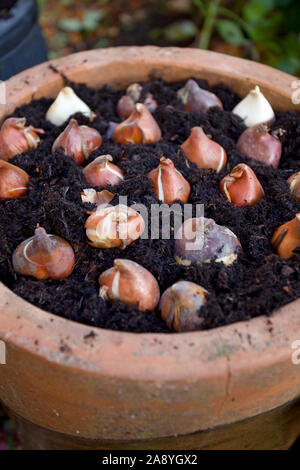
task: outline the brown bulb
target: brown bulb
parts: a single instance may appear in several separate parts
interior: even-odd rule
[[[288,179],[288,181],[287,181],[290,187],[291,194],[293,199],[299,202],[300,202],[300,172],[297,172]]]
[[[0,160],[0,199],[13,198],[17,199],[23,197],[27,194],[28,188],[29,177],[27,173],[18,167],[7,162],[3,160]]]
[[[68,125],[62,133],[58,136],[53,145],[52,152],[53,154],[60,147],[64,149],[64,154],[69,156],[75,160],[80,165],[82,165],[93,151],[101,146],[102,142],[101,135],[94,129],[85,125],[79,126],[76,119],[71,119]]]
[[[280,226],[275,232],[273,236],[271,241],[273,248],[278,254],[281,258],[285,259],[289,258],[293,255],[293,251],[300,246],[300,212],[294,219]]]
[[[278,168],[280,161],[282,150],[282,145],[280,141],[269,133],[267,125],[261,124],[247,129],[242,133],[237,142],[237,148],[239,152],[248,157],[261,162],[268,166],[273,166],[274,168]]]
[[[31,276],[39,280],[49,279],[56,280],[66,278],[71,275],[75,262],[75,257],[74,252],[70,244],[63,239],[57,236],[47,234],[44,228],[38,227],[35,231],[35,235],[21,243],[14,252],[13,257],[13,265],[14,269],[18,274],[26,276]]]
[[[99,192],[92,188],[85,188],[81,194],[81,198],[83,203],[97,204],[97,207],[105,207],[111,202],[114,197],[114,194],[107,190],[103,190]]]
[[[212,169],[219,173],[225,166],[227,162],[227,156],[225,150],[217,143],[212,140],[206,135],[201,127],[192,127],[190,136],[180,147],[188,159],[197,165],[201,169]]]
[[[117,112],[118,116],[122,119],[126,119],[131,115],[135,108],[135,102],[130,96],[126,95],[123,95],[119,100],[117,106]]]
[[[259,202],[264,196],[264,191],[260,183],[252,169],[247,164],[240,164],[233,168],[233,169],[229,175],[223,178],[220,184],[220,190],[225,197],[233,204],[239,207],[249,206],[253,206]]]
[[[140,265],[130,260],[124,259],[114,259],[114,266],[101,274],[99,278],[100,290],[100,296],[105,299],[113,300],[120,300],[129,305],[137,306],[138,309],[142,311],[151,310],[155,309],[159,302],[160,294],[158,283],[151,273]]]
[[[114,129],[113,136],[114,140],[123,144],[149,144],[154,142],[158,142],[161,138],[161,132],[157,123],[144,104],[137,103],[134,110],[131,115]]]
[[[124,205],[116,205],[118,206],[106,207],[100,207],[93,213],[88,218],[85,225],[87,238],[90,240],[89,244],[94,247],[105,249],[119,247],[124,249],[130,244],[141,236],[145,229],[145,224],[142,216],[136,211],[131,208]]]
[[[7,161],[14,156],[22,153],[28,150],[35,149],[40,142],[40,138],[37,134],[44,134],[44,130],[35,128],[32,126],[26,126],[26,118],[9,118],[4,121],[0,131],[0,159]]]
[[[189,183],[175,167],[173,162],[169,159],[163,157],[160,159],[160,163],[158,167],[150,172],[148,176],[151,180],[154,186],[154,190],[156,194],[158,199],[164,203],[171,204],[176,201],[179,200],[186,203],[189,197],[191,188]]]
[[[192,111],[204,114],[208,111],[209,108],[216,106],[223,110],[223,105],[220,99],[213,93],[206,90],[200,88],[199,85],[193,80],[191,79],[187,81],[184,87],[177,92],[178,97],[184,105],[184,109],[188,112]]]
[[[212,261],[221,262],[227,266],[231,265],[237,259],[239,251],[241,251],[241,245],[238,239],[234,233],[226,227],[217,225],[213,219],[208,219],[203,217],[187,219],[175,235],[175,259],[178,264],[188,266],[192,263],[198,264],[207,263]]]
[[[122,170],[117,166],[112,163],[113,159],[111,155],[103,155],[98,157],[88,165],[84,168],[83,172],[86,179],[91,186],[102,186],[104,187],[110,185],[112,186],[120,184],[124,179],[124,175]]]
[[[174,330],[179,332],[183,332],[199,330],[203,327],[204,319],[200,316],[201,309],[207,301],[205,296],[209,293],[200,286],[192,282],[186,281],[179,281],[166,290],[162,296],[160,302],[159,307],[163,321],[165,322],[170,330]]]

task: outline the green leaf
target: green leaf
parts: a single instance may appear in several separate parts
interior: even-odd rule
[[[87,10],[84,15],[84,17],[82,23],[82,29],[86,30],[87,31],[93,31],[97,30],[98,27],[100,22],[105,16],[105,12],[102,10]]]
[[[177,22],[170,25],[164,30],[164,35],[167,40],[178,42],[188,40],[194,38],[197,33],[198,29],[194,22],[187,20],[182,20],[184,21]]]
[[[243,33],[241,29],[237,24],[232,21],[226,20],[218,20],[216,23],[216,27],[218,32],[223,39],[228,42],[232,44],[238,45],[242,45],[243,44],[245,39]]]
[[[275,0],[253,0],[251,1],[246,3],[243,8],[243,18],[247,21],[252,22],[256,22],[262,20],[264,16],[268,13],[274,8],[275,4]]]
[[[79,20],[75,18],[70,18],[66,19],[60,20],[58,24],[59,28],[65,31],[70,33],[75,32],[80,32],[82,29],[82,22]]]

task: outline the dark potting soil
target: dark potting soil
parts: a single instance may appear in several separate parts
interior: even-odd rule
[[[25,116],[30,124],[44,129],[46,133],[38,149],[15,157],[12,162],[25,170],[30,176],[30,192],[22,200],[8,200],[0,202],[0,279],[18,295],[47,311],[86,324],[110,329],[137,332],[168,332],[157,311],[141,312],[120,302],[110,303],[99,298],[98,275],[112,266],[114,258],[127,258],[139,263],[151,272],[158,281],[162,292],[178,280],[185,279],[198,283],[210,292],[209,300],[200,313],[205,319],[205,328],[212,328],[265,314],[269,315],[275,310],[300,296],[300,248],[290,260],[282,260],[273,252],[270,242],[274,230],[300,212],[300,204],[291,200],[286,179],[299,169],[300,149],[300,113],[276,113],[276,121],[271,130],[283,129],[285,133],[281,136],[283,151],[280,168],[276,170],[245,158],[236,149],[236,141],[245,128],[241,120],[230,112],[240,98],[231,90],[221,85],[210,89],[204,81],[198,80],[200,86],[211,90],[219,96],[224,105],[224,112],[214,107],[205,116],[184,112],[176,97],[176,92],[183,83],[168,84],[154,80],[144,85],[144,93],[151,92],[160,104],[154,115],[162,130],[163,138],[161,142],[149,145],[133,145],[123,146],[105,137],[109,121],[119,121],[116,114],[116,104],[122,93],[107,86],[99,90],[92,89],[82,84],[71,84],[77,93],[98,115],[92,124],[103,136],[103,145],[90,156],[88,163],[100,154],[112,154],[115,162],[124,172],[127,178],[119,186],[110,188],[116,196],[112,203],[117,204],[119,195],[128,196],[128,205],[140,202],[149,208],[158,202],[146,174],[158,165],[161,155],[171,158],[177,168],[191,184],[190,204],[205,204],[205,216],[231,229],[239,238],[243,247],[243,252],[236,263],[228,268],[219,263],[185,267],[176,264],[173,256],[174,240],[137,240],[124,250],[117,249],[105,250],[93,248],[87,244],[84,226],[90,206],[82,203],[81,193],[88,185],[79,166],[70,158],[59,152],[51,154],[53,141],[65,127],[57,128],[45,120],[45,114],[53,100],[43,99],[17,109],[13,116]],[[76,266],[70,278],[59,281],[40,281],[16,275],[12,267],[12,253],[19,243],[32,236],[37,223],[49,232],[61,236],[71,243],[76,253]],[[242,162],[250,164],[264,187],[266,197],[254,207],[238,208],[228,202],[219,192],[219,181],[236,165]],[[201,170],[186,160],[179,147],[188,136],[192,126],[203,126],[205,132],[224,147],[229,158],[226,168],[218,175],[209,170]],[[91,124],[80,114],[75,116],[80,124]]]

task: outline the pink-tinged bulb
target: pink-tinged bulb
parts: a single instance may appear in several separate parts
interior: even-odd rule
[[[0,159],[7,161],[16,155],[20,154],[28,150],[35,149],[37,148],[40,142],[40,138],[38,134],[44,134],[44,130],[36,128],[30,125],[26,127],[26,118],[9,118],[4,121],[0,131]]]
[[[265,195],[264,191],[260,183],[252,169],[247,164],[239,164],[233,169],[229,175],[223,178],[220,184],[220,190],[225,197],[233,204],[239,207],[253,206],[259,202]]]
[[[216,106],[223,110],[223,105],[220,99],[213,93],[203,89],[199,87],[199,85],[193,80],[191,79],[187,81],[184,87],[177,92],[178,97],[184,105],[184,109],[188,112],[192,111],[204,114],[208,111],[209,108]]]
[[[187,158],[194,163],[201,169],[212,169],[219,173],[225,166],[227,162],[227,156],[225,151],[222,146],[215,142],[206,135],[201,127],[192,127],[190,136],[181,146],[181,148]]]
[[[161,131],[156,121],[146,107],[146,106],[141,103],[137,103],[134,110],[128,118],[121,123],[114,129],[113,138],[116,142],[123,144],[149,144],[154,142],[158,142],[161,138]]]
[[[92,162],[84,168],[83,172],[86,179],[90,185],[94,187],[99,186],[104,187],[110,185],[112,186],[120,184],[124,179],[124,174],[122,170],[117,166],[112,163],[113,159],[111,155],[103,155],[98,157]]]
[[[25,276],[31,276],[39,280],[49,279],[56,280],[69,277],[72,273],[75,262],[75,257],[74,252],[70,244],[63,239],[57,236],[48,234],[42,227],[38,227],[35,232],[34,236],[26,240],[19,245],[14,252],[13,257],[13,266],[15,271],[19,274]]]
[[[79,126],[76,119],[71,119],[64,131],[58,136],[53,145],[52,152],[53,154],[60,147],[64,149],[64,154],[69,156],[75,160],[80,165],[82,165],[93,151],[101,146],[102,142],[102,137],[96,129],[83,125]]]
[[[130,260],[124,259],[114,259],[114,266],[103,273],[99,276],[100,292],[100,296],[111,301],[120,300],[129,305],[134,305],[141,311],[151,310],[155,309],[159,302],[160,294],[159,286],[153,275],[147,270],[140,265]]]
[[[124,205],[120,205],[107,207],[101,205],[88,218],[85,225],[87,237],[91,246],[98,248],[106,249],[118,247],[124,249],[141,236],[145,229],[145,225],[143,217],[138,212],[131,208]]]
[[[201,308],[205,305],[207,301],[206,297],[208,293],[204,288],[192,282],[186,281],[179,281],[166,290],[161,297],[159,307],[163,321],[165,322],[170,330],[174,330],[180,332],[194,331],[203,328],[204,320],[201,316]]]
[[[176,201],[179,200],[186,204],[189,197],[191,189],[189,183],[175,167],[173,162],[169,159],[163,157],[160,159],[160,163],[158,167],[150,172],[148,176],[151,180],[154,186],[154,190],[156,194],[158,199],[164,203],[171,204]]]
[[[293,254],[294,250],[300,246],[300,213],[298,213],[294,219],[280,226],[274,233],[271,241],[273,248],[278,254],[282,259],[287,259],[294,255]]]
[[[234,233],[226,227],[218,225],[213,219],[209,219],[202,217],[197,218],[191,218],[185,221],[182,226],[175,235],[175,259],[178,264],[188,266],[192,263],[200,265],[204,263],[209,263],[213,260],[220,262],[228,266],[235,262],[241,249],[241,245],[238,239]]]
[[[239,138],[237,144],[237,148],[239,152],[248,157],[263,163],[268,166],[272,166],[277,169],[280,163],[282,151],[282,145],[280,141],[269,133],[267,125],[261,124],[249,128],[244,131]]]
[[[12,198],[16,199],[24,197],[27,193],[28,189],[29,175],[24,171],[18,167],[7,162],[3,160],[0,160],[0,199]]]

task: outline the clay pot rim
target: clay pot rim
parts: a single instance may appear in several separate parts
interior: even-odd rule
[[[228,360],[233,371],[251,367],[258,370],[272,363],[288,361],[292,354],[291,343],[297,339],[295,332],[300,331],[300,298],[271,315],[270,321],[264,316],[206,331],[176,334],[132,333],[120,332],[92,327],[61,318],[36,307],[17,296],[0,282],[0,336],[9,343],[47,361],[56,362],[75,369],[80,369],[81,373],[136,378],[144,380],[195,380],[202,377],[217,377],[228,373]],[[217,53],[190,49],[148,47],[114,48],[80,53],[45,63],[21,73],[7,81],[8,104],[0,107],[0,121],[18,105],[37,99],[44,95],[54,97],[62,85],[62,78],[49,69],[49,62],[72,79],[80,82],[95,62],[112,65],[116,62],[133,63],[148,61],[150,69],[161,64],[160,76],[166,78],[165,62],[169,60],[171,68],[175,58],[178,63],[178,68],[183,67],[182,74],[187,77],[186,63],[191,68],[193,61],[205,64],[207,76],[201,71],[197,74],[206,78],[215,75],[210,81],[220,82],[220,76],[234,75],[238,81],[243,76],[248,90],[254,82],[260,86],[272,103],[279,93],[283,98],[279,108],[286,109],[290,94],[290,84],[296,78],[263,65]],[[190,68],[190,76],[195,76],[197,69],[196,64],[194,70]],[[234,88],[234,80],[226,80]],[[97,335],[93,338],[88,334],[92,331]],[[162,348],[165,352],[158,361]],[[225,65],[220,72],[220,62]],[[121,356],[123,367],[118,364]]]

